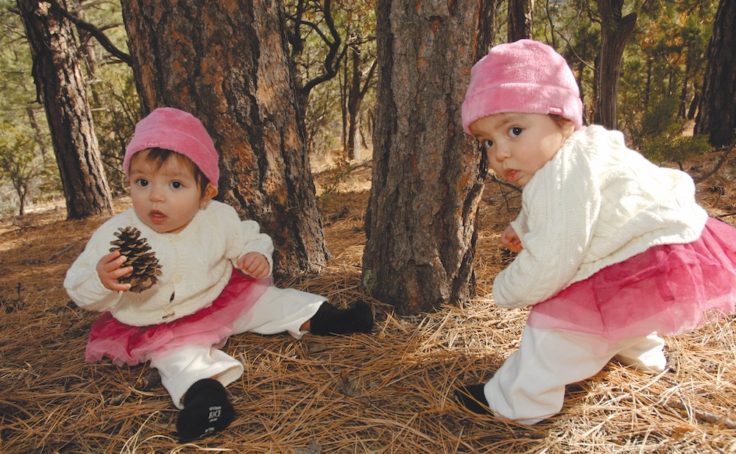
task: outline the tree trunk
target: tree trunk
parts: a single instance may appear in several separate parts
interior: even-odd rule
[[[68,219],[79,219],[102,213],[112,214],[112,199],[101,161],[91,113],[77,57],[75,42],[70,22],[51,11],[49,3],[32,0],[18,0],[17,4],[23,20],[33,59],[33,75],[38,94],[43,100],[66,201]]]
[[[478,31],[475,48],[476,50],[474,61],[477,61],[489,52],[495,36],[495,24],[497,5],[497,0],[481,0],[480,5],[479,18],[477,27]]]
[[[721,0],[713,27],[713,33],[708,46],[707,57],[707,65],[695,127],[695,134],[708,134],[711,145],[722,146],[733,144],[736,137],[736,79],[736,34],[736,0]]]
[[[595,111],[595,122],[610,129],[616,129],[617,123],[617,111],[616,107],[618,82],[623,54],[626,43],[633,33],[637,17],[636,13],[632,13],[622,18],[623,0],[598,0],[598,5],[601,16],[601,30],[602,38],[601,42],[599,74],[597,104]]]
[[[306,148],[304,122],[299,110],[293,69],[290,65],[284,31],[285,23],[282,3],[262,0],[223,2],[194,1],[180,2],[145,0],[126,0],[122,2],[124,20],[134,61],[134,74],[144,113],[160,106],[173,106],[190,112],[201,120],[210,133],[221,156],[220,198],[235,207],[242,217],[259,221],[262,230],[273,238],[275,245],[274,260],[276,277],[281,278],[319,269],[326,264],[327,255]]]
[[[358,133],[358,120],[362,101],[366,95],[375,71],[377,61],[373,61],[363,81],[363,65],[362,50],[356,45],[351,47],[349,53],[351,57],[345,61],[350,61],[351,69],[350,81],[348,86],[347,107],[348,122],[347,139],[347,156],[350,161],[356,159],[356,145],[355,140]]]
[[[532,15],[534,0],[508,0],[508,42],[514,42],[521,39],[527,39],[531,37],[532,25]]]
[[[346,145],[347,145],[346,153],[348,160],[353,160],[356,158],[355,149],[355,138],[357,130],[356,125],[358,112],[362,98],[360,97],[361,79],[361,67],[362,63],[360,51],[357,46],[353,46],[348,52],[350,56],[346,61],[346,65],[350,64],[350,80],[348,86],[347,109],[348,124]]]
[[[463,134],[460,121],[460,108],[469,79],[470,69],[475,60],[480,2],[429,2],[415,2],[407,0],[378,0],[377,5],[377,40],[379,70],[371,195],[366,220],[367,241],[363,258],[363,282],[365,290],[374,297],[394,305],[399,313],[409,314],[436,309],[446,303],[459,303],[474,295],[475,283],[472,263],[477,235],[477,212],[483,185],[479,172],[480,157],[471,139]]]

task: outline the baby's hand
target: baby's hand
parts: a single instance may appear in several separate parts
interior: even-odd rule
[[[105,288],[118,292],[130,290],[131,284],[120,283],[118,279],[129,274],[134,270],[131,266],[123,267],[127,257],[121,256],[117,250],[102,257],[96,267],[99,278]]]
[[[507,248],[513,252],[517,253],[521,251],[523,247],[519,238],[517,234],[510,224],[503,232],[500,239],[502,245]]]
[[[269,275],[270,267],[269,263],[265,256],[257,252],[250,252],[240,257],[237,261],[236,265],[238,269],[256,279],[261,279],[266,277]]]

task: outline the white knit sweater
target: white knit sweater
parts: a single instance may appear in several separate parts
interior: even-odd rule
[[[698,239],[708,218],[707,213],[695,201],[695,188],[692,180],[685,172],[659,167],[625,146],[623,135],[617,131],[609,131],[599,126],[589,126],[575,132],[550,161],[537,172],[523,190],[521,212],[512,224],[524,247],[513,262],[494,279],[493,292],[494,302],[505,307],[520,307],[536,304],[554,295],[572,283],[586,279],[602,268],[625,260],[655,245],[685,243]]]
[[[272,265],[273,244],[269,236],[260,232],[260,226],[254,221],[241,221],[233,207],[216,201],[210,201],[205,209],[200,210],[187,227],[178,233],[156,233],[140,221],[132,208],[115,216],[106,222],[93,234],[86,247],[67,272],[64,285],[71,298],[82,308],[97,311],[110,311],[117,320],[130,325],[139,326],[151,325],[172,321],[195,312],[210,305],[221,292],[231,277],[233,264],[240,256],[249,252],[262,253]],[[133,226],[139,229],[150,245],[161,265],[162,273],[157,284],[142,293],[124,292],[113,292],[103,286],[95,269],[100,258],[109,252],[115,231],[124,226]]]

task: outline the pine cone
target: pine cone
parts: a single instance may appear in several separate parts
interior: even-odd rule
[[[120,283],[131,283],[130,291],[138,293],[142,292],[150,288],[157,283],[158,278],[161,274],[161,267],[154,253],[148,243],[146,238],[141,237],[141,232],[135,227],[129,226],[118,229],[114,234],[118,239],[110,242],[113,246],[109,251],[119,250],[121,254],[127,258],[124,266],[133,266],[132,273],[119,279]]]

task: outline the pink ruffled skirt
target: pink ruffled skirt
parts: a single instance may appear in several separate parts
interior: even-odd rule
[[[673,335],[694,329],[710,320],[712,315],[734,314],[736,302],[736,228],[712,218],[707,222],[701,237],[693,243],[655,246],[622,262],[606,267],[585,280],[574,283],[549,299],[533,306],[528,321],[529,325],[536,328],[564,330],[601,336],[612,342],[647,335],[655,331],[661,335]]]
[[[253,306],[271,284],[271,279],[255,280],[234,269],[227,285],[211,305],[189,315],[168,323],[148,326],[131,326],[120,322],[114,318],[110,312],[103,313],[92,325],[86,348],[85,357],[86,362],[97,362],[106,356],[118,365],[126,364],[134,365],[147,361],[152,355],[186,345],[222,345],[233,332],[234,323]]]

